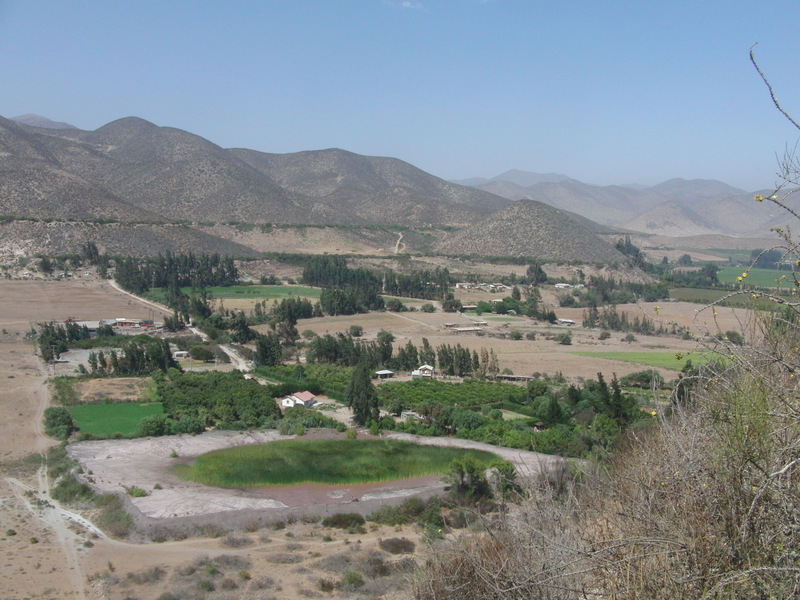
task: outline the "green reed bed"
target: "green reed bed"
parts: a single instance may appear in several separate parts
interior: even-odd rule
[[[390,480],[448,473],[451,460],[468,454],[487,466],[500,458],[491,452],[421,445],[397,440],[287,440],[260,445],[244,446],[211,452],[198,457],[192,465],[183,465],[175,469],[181,477],[203,484],[225,487],[243,487],[273,485],[288,485],[309,482],[328,484],[347,484]]]

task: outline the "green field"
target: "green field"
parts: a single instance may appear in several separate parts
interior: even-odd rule
[[[74,406],[70,410],[72,417],[80,431],[100,437],[111,437],[118,433],[128,437],[135,434],[138,429],[140,421],[145,417],[164,413],[161,403],[140,404],[136,403],[110,403],[108,404],[87,404]]]
[[[743,283],[749,286],[768,288],[776,288],[777,279],[786,278],[780,288],[790,289],[790,283],[792,280],[792,272],[787,270],[780,271],[773,269],[753,268],[749,270],[741,267],[727,266],[719,268],[718,279],[720,283],[731,284]],[[740,283],[737,278],[747,271],[747,276]]]
[[[576,351],[570,353],[575,355],[636,363],[653,367],[659,367],[679,371],[685,364],[687,360],[691,360],[694,365],[706,362],[711,359],[710,355],[697,353],[653,352],[598,352]]]
[[[225,487],[287,485],[309,482],[328,484],[346,484],[375,481],[383,481],[447,473],[451,460],[469,454],[487,466],[499,458],[493,453],[455,448],[419,445],[397,440],[286,440],[261,445],[243,446],[211,452],[198,457],[191,465],[180,465],[175,470],[179,476],[203,484]]]
[[[705,304],[711,304],[732,293],[735,290],[725,289],[675,288],[670,290],[670,298],[679,301],[691,302]],[[775,310],[776,304],[767,298],[753,298],[748,291],[743,293],[731,296],[722,302],[721,305],[739,308],[744,308],[756,310]]]
[[[274,299],[280,299],[292,297],[311,298],[320,298],[321,288],[317,288],[305,286],[283,285],[239,285],[226,287],[214,287],[206,288],[213,298],[222,299],[251,299],[255,300]],[[154,288],[148,293],[148,298],[154,301],[163,302],[165,298],[164,288]],[[192,287],[181,288],[187,295],[192,293]]]

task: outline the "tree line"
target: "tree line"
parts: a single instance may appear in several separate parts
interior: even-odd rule
[[[196,255],[192,253],[175,255],[168,250],[165,254],[141,259],[129,256],[119,258],[116,262],[115,279],[122,288],[133,293],[141,295],[153,288],[170,288],[190,287],[201,288],[217,286],[230,286],[237,283],[239,275],[232,257],[221,257],[218,253]]]

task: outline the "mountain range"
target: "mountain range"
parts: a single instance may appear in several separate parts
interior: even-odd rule
[[[596,234],[616,230],[677,236],[708,234],[747,235],[780,218],[779,213],[752,202],[752,195],[713,180],[671,180],[653,187],[589,185],[556,173],[540,174],[512,169],[490,180],[479,178],[449,183],[396,158],[363,156],[338,148],[279,154],[240,148],[226,149],[190,132],[160,126],[136,117],[121,118],[90,132],[32,114],[8,119],[0,117],[0,206],[6,242],[0,252],[34,251],[38,245],[32,221],[72,222],[74,236],[83,237],[91,233],[76,233],[77,223],[90,224],[108,247],[137,254],[170,248],[180,250],[210,248],[239,255],[257,255],[256,244],[208,227],[217,224],[258,224],[333,225],[357,228],[392,225],[431,230],[430,247],[449,254],[531,255],[560,260],[616,260],[620,255]],[[148,242],[137,245],[138,237]]]
[[[755,193],[766,194],[771,190],[760,190],[750,193],[716,180],[699,179],[689,180],[674,178],[654,186],[624,185],[600,186],[584,183],[560,174],[540,174],[521,171],[509,171],[491,179],[473,178],[459,182],[512,200],[533,199],[564,210],[568,210],[601,224],[636,232],[676,237],[711,234],[719,234],[746,237],[762,237],[770,228],[786,220],[785,213],[776,207],[756,204],[753,200]]]

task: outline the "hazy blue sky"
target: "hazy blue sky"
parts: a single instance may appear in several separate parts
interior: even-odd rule
[[[564,173],[591,184],[638,183],[651,185],[673,177],[718,179],[751,191],[773,184],[778,153],[797,143],[798,134],[776,111],[748,58],[748,47],[758,41],[757,54],[786,108],[800,118],[800,1],[691,1],[383,0],[163,1],[0,0],[0,116],[34,113],[90,130],[127,115],[194,132],[224,147],[243,147],[278,153],[337,147],[362,154],[398,157],[442,178],[491,177],[509,169]]]

